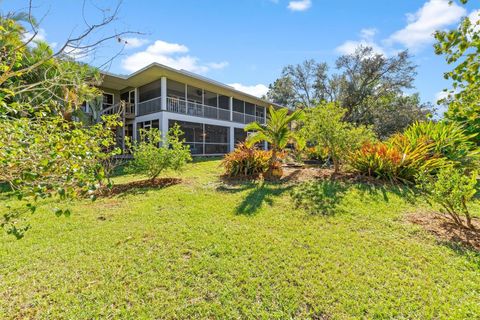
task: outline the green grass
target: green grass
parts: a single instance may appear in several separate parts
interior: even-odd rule
[[[31,219],[32,228],[23,239],[18,241],[4,234],[0,234],[0,318],[72,319],[115,318],[139,319],[232,318],[275,318],[348,319],[352,318],[443,319],[480,319],[480,257],[478,253],[441,244],[420,228],[405,221],[405,214],[422,208],[408,192],[393,188],[350,186],[336,204],[335,214],[327,216],[312,215],[293,207],[288,185],[243,183],[235,186],[224,185],[218,180],[219,161],[205,161],[192,164],[182,174],[184,183],[159,190],[140,190],[110,198],[75,203],[71,217],[56,217],[50,210],[54,203],[45,203]],[[140,178],[133,176],[118,176],[117,182]]]

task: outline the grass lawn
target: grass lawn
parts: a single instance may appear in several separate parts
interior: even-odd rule
[[[57,218],[50,210],[55,203],[44,203],[31,220],[32,228],[21,241],[0,233],[0,318],[71,319],[115,318],[141,319],[230,318],[273,318],[348,319],[352,318],[441,319],[480,319],[480,253],[440,243],[421,228],[406,221],[405,215],[423,209],[425,205],[416,201],[408,192],[393,188],[353,186],[339,199],[336,214],[329,216],[312,215],[293,207],[288,184],[244,184],[229,186],[219,181],[219,160],[191,163],[181,175],[184,183],[155,190],[139,190],[91,202],[85,200],[74,204],[71,216]],[[116,181],[123,182],[141,178],[132,176],[120,176]],[[13,201],[4,193],[0,197],[3,202]]]

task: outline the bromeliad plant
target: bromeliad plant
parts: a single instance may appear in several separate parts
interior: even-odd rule
[[[234,151],[226,155],[222,161],[222,165],[225,169],[226,175],[230,177],[236,177],[240,176],[251,177],[258,177],[258,176],[266,173],[269,169],[272,152],[258,149],[254,147],[247,147],[245,143],[241,143],[236,146]]]
[[[279,169],[279,153],[287,147],[287,145],[291,143],[295,145],[297,149],[303,149],[305,146],[305,141],[297,132],[291,129],[291,125],[297,121],[303,120],[304,114],[302,110],[295,111],[290,114],[287,108],[275,109],[272,107],[269,108],[269,116],[266,124],[262,124],[255,122],[249,124],[243,129],[246,131],[251,131],[246,140],[246,146],[251,147],[257,143],[265,141],[268,142],[271,150],[271,157],[269,163],[268,175],[281,175],[281,173],[276,171]]]

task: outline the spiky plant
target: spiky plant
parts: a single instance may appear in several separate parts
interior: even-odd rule
[[[269,112],[269,116],[265,125],[255,122],[248,124],[243,130],[251,132],[246,139],[247,146],[251,146],[264,141],[269,143],[272,153],[270,161],[270,171],[275,167],[278,161],[278,153],[282,151],[290,143],[294,143],[298,149],[303,149],[305,145],[305,141],[299,136],[297,132],[291,129],[291,124],[304,119],[304,112],[301,110],[294,111],[290,115],[287,108],[275,109],[270,105]]]

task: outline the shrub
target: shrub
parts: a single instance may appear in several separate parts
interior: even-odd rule
[[[311,181],[299,185],[292,191],[291,195],[295,206],[306,209],[310,214],[323,214],[325,215],[334,213],[334,212],[344,193],[346,188],[338,182],[332,181],[323,181],[319,182]]]
[[[455,166],[473,166],[479,160],[479,150],[471,138],[461,126],[455,123],[437,122],[430,121],[428,122],[418,122],[413,124],[406,129],[403,134],[405,141],[404,145],[409,146],[413,149],[422,144],[432,144],[429,153],[430,156],[444,157]]]
[[[474,229],[468,207],[468,203],[470,202],[477,192],[477,180],[478,172],[475,171],[466,175],[463,169],[455,168],[451,166],[445,168],[440,169],[437,175],[429,175],[423,174],[418,177],[418,186],[426,195],[430,202],[436,203],[442,207],[442,212],[447,214],[457,225],[464,226],[461,216],[464,216],[466,220],[466,227]]]
[[[361,149],[358,150],[351,155],[349,161],[352,168],[357,172],[366,175],[393,182],[413,183],[418,172],[431,172],[446,165],[443,158],[430,156],[429,151],[432,145],[426,144],[419,145],[412,149],[408,145],[401,149],[396,144],[380,142],[374,144],[368,143],[364,144]],[[400,135],[397,140],[402,140]]]
[[[222,165],[225,169],[226,175],[231,177],[242,176],[257,176],[261,174],[264,174],[269,170],[271,157],[272,155],[271,151],[260,150],[254,147],[248,147],[244,144],[240,142],[235,149],[235,150],[225,156],[222,162]],[[274,165],[278,167],[278,163]]]
[[[181,169],[187,162],[191,160],[190,148],[179,138],[183,133],[177,124],[168,131],[169,132],[163,140],[159,129],[140,130],[140,140],[134,143],[128,142],[127,145],[131,150],[134,159],[127,165],[127,170],[131,172],[139,172],[147,176],[149,180],[154,181],[164,170],[171,169],[176,171]]]
[[[349,153],[358,148],[366,141],[370,141],[374,139],[373,131],[364,126],[356,127],[350,123],[343,121],[347,109],[342,108],[334,103],[329,103],[308,109],[306,113],[306,118],[301,132],[307,142],[312,145],[317,146],[317,151],[321,150],[327,154],[329,159],[333,162],[335,172],[338,172],[342,163],[346,160]]]
[[[471,141],[462,128],[455,124],[428,122],[415,123],[406,129],[404,133],[395,135],[385,142],[373,144],[367,143],[359,150],[351,155],[349,161],[352,168],[357,172],[382,179],[410,183],[415,182],[415,177],[421,173],[435,174],[440,169],[450,165],[458,167],[473,167],[478,161],[479,151]]]

